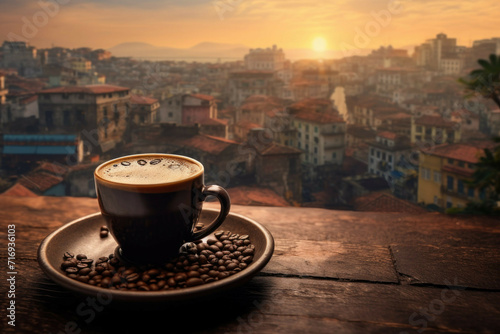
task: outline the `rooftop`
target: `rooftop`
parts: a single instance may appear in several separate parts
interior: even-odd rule
[[[437,156],[444,158],[457,160],[462,161],[469,163],[477,163],[479,158],[484,155],[484,149],[493,149],[497,145],[492,141],[481,141],[465,143],[461,143],[443,144],[432,147],[421,151],[427,154]]]
[[[415,124],[434,127],[440,127],[451,128],[455,126],[457,124],[454,122],[443,119],[443,117],[439,116],[428,115],[424,115],[418,118],[415,118]]]
[[[151,105],[158,102],[158,99],[153,98],[139,95],[133,94],[130,97],[130,101],[132,104],[143,105]]]
[[[118,92],[129,91],[130,88],[118,86],[110,85],[87,85],[83,86],[67,86],[44,89],[38,93],[44,94],[63,93],[74,93],[95,94],[105,94],[109,93]]]

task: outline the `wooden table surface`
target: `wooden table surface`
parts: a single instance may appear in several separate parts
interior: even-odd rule
[[[208,299],[181,305],[144,309],[139,305],[125,309],[104,306],[95,313],[95,317],[83,316],[76,310],[84,301],[54,283],[39,269],[36,252],[40,243],[48,234],[72,220],[98,211],[97,200],[88,198],[62,198],[44,197],[22,198],[0,196],[0,220],[2,244],[1,315],[0,332],[33,333],[146,333],[158,331],[168,333],[482,333],[500,333],[500,220],[492,218],[444,215],[433,213],[422,214],[349,212],[304,208],[284,208],[233,206],[231,211],[251,218],[266,226],[274,236],[276,244],[274,256],[261,273],[242,286]],[[16,270],[15,291],[15,328],[8,324],[7,271],[7,237],[9,225],[15,225]]]

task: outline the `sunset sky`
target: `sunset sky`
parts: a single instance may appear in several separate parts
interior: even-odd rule
[[[314,40],[320,37],[324,38],[326,48],[336,50],[349,47],[372,48],[390,44],[397,47],[419,44],[441,32],[458,39],[460,45],[470,46],[473,40],[500,36],[499,21],[500,1],[496,0],[402,0],[398,1],[376,0],[315,0],[185,0],[181,1],[165,0],[17,0],[0,3],[0,39],[7,40],[12,36],[22,37],[31,44],[39,48],[54,46],[75,47],[108,48],[124,42],[144,42],[159,46],[187,48],[201,42],[210,42],[240,44],[250,47],[265,47],[275,44],[284,48],[312,48]],[[41,9],[44,5],[48,14]]]

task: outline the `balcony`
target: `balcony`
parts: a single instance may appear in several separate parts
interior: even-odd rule
[[[188,302],[153,304],[121,304],[107,298],[106,293],[88,298],[74,295],[46,277],[37,264],[37,247],[48,234],[69,221],[98,211],[97,199],[68,197],[11,197],[0,194],[0,212],[2,216],[3,238],[7,239],[7,230],[15,226],[15,254],[16,278],[15,311],[16,326],[26,332],[39,332],[42,320],[44,331],[55,332],[66,330],[99,333],[122,332],[149,332],[160,326],[174,332],[233,333],[266,333],[270,332],[297,333],[393,333],[427,331],[434,333],[495,333],[500,327],[500,252],[500,232],[497,219],[475,216],[451,216],[439,213],[371,212],[339,211],[311,208],[289,207],[267,207],[232,205],[231,212],[246,216],[266,226],[275,237],[275,250],[272,259],[260,273],[242,286]],[[197,321],[184,321],[186,314],[196,317]],[[7,251],[5,247],[1,260],[7,265]],[[7,291],[8,286],[4,279],[2,286]],[[210,202],[207,207],[217,207]]]

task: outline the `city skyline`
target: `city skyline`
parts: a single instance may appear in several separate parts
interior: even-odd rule
[[[23,1],[4,4],[0,17],[0,33],[4,40],[24,40],[38,48],[57,46],[73,48],[85,46],[108,49],[121,43],[142,42],[161,47],[188,48],[203,42],[235,44],[251,47],[264,47],[276,44],[285,49],[300,48],[314,50],[319,55],[329,51],[340,51],[352,49],[373,49],[390,44],[396,47],[408,47],[419,44],[439,33],[444,33],[458,40],[459,45],[471,46],[473,40],[494,37],[495,14],[500,8],[500,3],[488,0],[451,2],[447,1],[432,2],[426,1],[382,1],[350,0],[334,3],[322,1],[313,4],[299,0],[292,2],[277,1],[269,2],[245,0],[198,0],[189,2],[148,0],[144,2],[120,1],[111,0],[76,3],[70,0],[46,0],[34,2]]]

